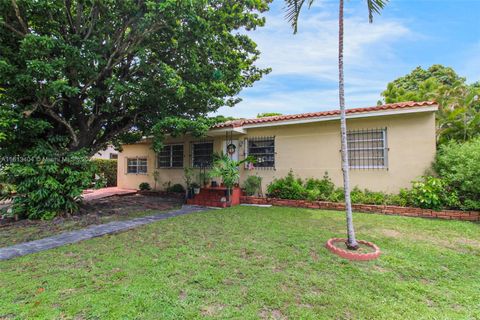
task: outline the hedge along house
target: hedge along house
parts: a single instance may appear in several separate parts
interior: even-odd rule
[[[269,117],[253,119],[240,119],[219,124],[211,128],[205,138],[197,139],[188,136],[166,139],[164,149],[157,154],[151,149],[151,140],[145,139],[135,144],[123,145],[123,150],[118,157],[118,186],[125,188],[138,188],[140,183],[147,182],[154,187],[154,170],[159,172],[159,187],[170,182],[185,184],[183,168],[187,167],[202,168],[211,166],[213,152],[228,152],[233,159],[242,159],[249,155],[258,159],[252,168],[241,167],[241,182],[250,175],[257,175],[263,178],[263,192],[273,179],[283,177],[291,170],[301,178],[322,178],[326,172],[337,186],[342,186],[340,125],[339,110]],[[351,185],[375,191],[398,192],[400,188],[406,187],[429,168],[436,152],[435,115],[438,106],[433,101],[398,103],[365,108],[347,109],[348,139]]]

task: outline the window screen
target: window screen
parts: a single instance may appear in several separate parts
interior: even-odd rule
[[[353,169],[379,169],[388,167],[387,159],[388,153],[386,134],[387,132],[386,128],[382,129],[368,129],[348,131],[347,135],[349,166]]]
[[[254,166],[256,168],[275,168],[275,137],[252,137],[248,139],[248,146],[247,155],[256,159]]]

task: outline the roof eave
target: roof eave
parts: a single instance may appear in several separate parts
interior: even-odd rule
[[[347,119],[363,118],[394,115],[407,114],[426,112],[434,112],[438,110],[438,105],[431,105],[427,107],[416,107],[400,109],[391,110],[371,111],[365,112],[351,113],[346,115]],[[246,124],[242,127],[246,129],[253,128],[278,126],[298,124],[302,124],[327,121],[338,120],[340,119],[340,114],[335,115],[314,117],[308,118],[289,120],[274,121],[261,123]]]

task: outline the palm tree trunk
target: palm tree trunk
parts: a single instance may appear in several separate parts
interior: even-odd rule
[[[344,0],[339,0],[340,3],[339,8],[339,55],[338,59],[339,67],[339,99],[340,111],[341,133],[341,149],[342,165],[344,189],[346,214],[348,239],[346,244],[349,249],[355,250],[359,247],[355,237],[355,233],[353,223],[352,210],[350,194],[350,186],[349,171],[347,137],[346,115],[345,108],[344,77],[343,57],[344,33]]]

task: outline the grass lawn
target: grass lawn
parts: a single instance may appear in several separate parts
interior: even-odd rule
[[[373,241],[385,252],[378,260],[371,262],[350,262],[334,256],[323,247],[327,238],[344,235],[344,213],[315,210],[276,207],[270,208],[238,207],[194,214],[162,221],[130,231],[7,261],[0,262],[0,318],[27,319],[189,319],[193,318],[288,319],[465,319],[480,318],[480,225],[475,223],[363,214],[354,214],[358,238]]]

